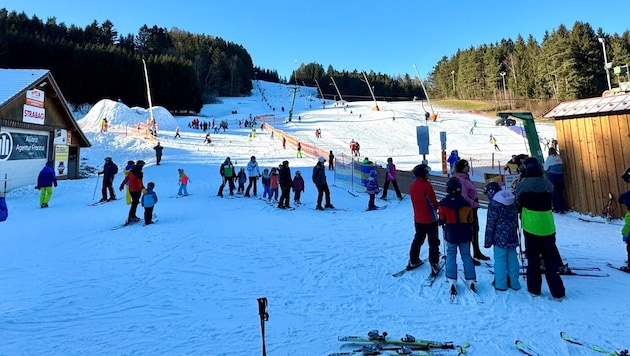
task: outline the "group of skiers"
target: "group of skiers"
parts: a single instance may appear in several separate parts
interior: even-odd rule
[[[263,187],[262,199],[272,202],[278,202],[277,207],[281,209],[291,209],[290,194],[292,189],[294,193],[293,201],[295,205],[301,204],[301,195],[305,188],[304,180],[300,171],[296,171],[293,177],[287,160],[283,161],[278,167],[265,168],[261,171],[255,156],[251,156],[250,160],[245,168],[241,168],[238,174],[231,160],[228,156],[221,165],[219,170],[222,180],[217,196],[222,197],[226,184],[229,189],[229,195],[234,197],[236,188],[236,195],[241,194],[245,197],[258,196],[258,179],[261,178]],[[330,193],[327,182],[324,164],[326,160],[320,156],[317,163],[313,169],[312,179],[318,190],[318,198],[316,209],[335,208],[330,202]],[[321,205],[325,195],[325,206]],[[245,182],[249,182],[246,189]]]
[[[533,295],[541,295],[541,264],[543,259],[546,271],[558,271],[563,264],[555,242],[556,233],[552,211],[553,185],[543,174],[543,168],[535,157],[529,157],[523,161],[520,179],[513,192],[504,189],[496,182],[487,183],[484,192],[490,201],[488,208],[484,244],[485,248],[493,247],[494,259],[494,288],[503,292],[509,288],[516,290],[521,288],[519,281],[519,265],[516,249],[520,244],[518,229],[518,217],[520,213],[528,260],[527,271],[527,289]],[[410,248],[407,270],[421,266],[420,248],[428,237],[429,261],[433,275],[441,269],[440,265],[438,227],[443,226],[446,245],[446,275],[451,285],[451,294],[456,294],[457,266],[456,258],[459,250],[464,268],[464,278],[471,290],[476,291],[476,280],[475,265],[482,264],[477,260],[490,260],[480,251],[478,211],[479,205],[476,189],[469,177],[469,164],[465,159],[455,161],[453,174],[446,184],[447,197],[438,202],[429,179],[430,169],[426,164],[417,165],[413,171],[415,179],[410,188],[410,193],[414,214],[415,235]],[[565,289],[559,273],[545,273],[546,279],[553,298],[562,299],[565,295]]]

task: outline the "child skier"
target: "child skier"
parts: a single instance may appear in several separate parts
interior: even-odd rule
[[[178,169],[179,177],[179,189],[177,195],[180,196],[187,196],[189,195],[187,191],[187,185],[190,181],[189,177],[187,175],[182,168]]]
[[[125,192],[126,190],[125,196],[126,204],[129,205],[132,203],[132,198],[129,191],[129,183],[128,181],[125,185]],[[126,177],[127,175],[135,165],[135,163],[133,160],[129,160],[123,171],[124,176]]]
[[[444,236],[447,245],[446,268],[446,276],[451,284],[450,291],[451,295],[457,295],[455,284],[457,279],[457,250],[459,250],[464,267],[465,278],[470,289],[476,292],[476,288],[475,284],[476,276],[474,265],[470,253],[470,243],[472,236],[473,213],[471,205],[464,198],[461,193],[462,185],[458,178],[452,178],[447,181],[447,196],[441,200],[438,212],[438,224],[444,227]]]
[[[269,171],[266,167],[263,171],[262,175],[263,193],[262,197],[263,199],[267,199],[267,197],[271,198],[270,183],[270,176]]]
[[[154,207],[158,200],[157,194],[154,191],[155,183],[150,181],[147,185],[147,189],[145,189],[141,201],[141,203],[144,208],[144,225],[148,225],[153,223],[152,219]]]
[[[304,185],[304,180],[302,176],[300,171],[296,171],[295,176],[293,180],[294,202],[295,206],[301,204],[301,194],[305,189]]]
[[[490,182],[485,187],[484,193],[486,194],[490,202],[488,206],[484,248],[494,247],[494,285],[496,290],[502,291],[506,291],[509,287],[515,290],[520,289],[519,276],[519,265],[516,248],[519,244],[519,239],[517,231],[518,227],[518,211],[514,203],[515,197],[510,191],[504,189],[496,182]]]
[[[247,181],[247,176],[245,172],[244,168],[241,167],[237,175],[238,188],[237,189],[237,194],[243,195],[245,190],[245,184]]]
[[[366,183],[366,191],[369,195],[369,199],[368,206],[366,210],[376,210],[379,208],[375,204],[375,196],[380,192],[377,180],[377,174],[376,170],[372,170],[368,179]]]
[[[274,168],[271,169],[269,181],[270,181],[270,188],[269,201],[271,201],[273,197],[274,201],[278,201],[279,178],[279,174],[278,169],[274,167]]]

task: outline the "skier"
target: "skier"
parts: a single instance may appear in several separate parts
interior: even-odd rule
[[[420,257],[421,247],[428,236],[429,256],[429,260],[433,274],[438,272],[439,253],[439,247],[440,243],[438,234],[437,211],[439,205],[432,185],[429,181],[430,167],[424,164],[421,164],[414,167],[413,172],[415,179],[412,183],[409,190],[410,198],[412,202],[415,234],[409,250],[409,261],[406,269],[412,269],[421,265],[422,261]]]
[[[133,160],[131,160],[127,162],[127,164],[123,170],[123,173],[125,177],[126,177],[130,170],[134,167],[135,163]],[[129,205],[131,204],[132,200],[131,196],[129,192],[129,183],[127,182],[125,186],[125,194],[126,204]]]
[[[36,187],[34,188],[40,190],[40,197],[39,202],[41,208],[47,208],[53,193],[53,186],[57,188],[57,182],[56,175],[53,168],[55,162],[49,161],[45,165],[40,172],[38,176],[38,182]]]
[[[261,176],[258,164],[255,156],[251,156],[250,161],[247,165],[247,174],[249,178],[249,183],[246,189],[244,197],[250,197],[250,190],[253,185],[253,195],[257,197],[257,179]]]
[[[471,233],[474,221],[473,214],[473,209],[470,204],[462,195],[462,184],[458,178],[450,178],[447,182],[447,196],[440,201],[438,213],[439,215],[439,224],[444,227],[444,236],[447,245],[446,268],[446,274],[447,278],[450,283],[451,294],[457,294],[455,285],[457,278],[457,254],[458,248],[463,263],[465,279],[470,289],[476,292],[476,274],[474,265],[470,253],[470,247]]]
[[[203,142],[207,144],[211,144],[212,140],[211,139],[210,133],[207,133],[205,136],[204,140]]]
[[[179,178],[178,183],[179,181],[179,189],[177,195],[180,196],[187,196],[189,195],[187,191],[187,185],[190,181],[191,182],[189,178],[182,168],[178,169]]]
[[[520,243],[517,231],[518,227],[518,212],[514,202],[514,195],[510,192],[504,189],[496,182],[490,182],[485,187],[484,193],[486,194],[490,202],[488,205],[484,247],[487,248],[494,246],[494,286],[496,290],[505,291],[509,288],[516,290],[520,289],[519,276],[519,265],[516,248]]]
[[[297,144],[297,151],[296,158],[302,158],[302,149],[301,144],[299,141]]]
[[[144,225],[148,225],[153,224],[153,219],[152,221],[154,207],[158,200],[157,194],[154,191],[155,183],[150,181],[147,185],[147,189],[143,190],[144,193],[141,200],[141,203],[144,208]]]
[[[126,184],[129,183],[129,187],[128,187],[132,200],[128,215],[127,224],[140,221],[140,218],[136,216],[137,207],[140,201],[141,195],[144,188],[143,181],[143,172],[142,170],[145,164],[144,160],[138,160],[135,165],[126,176],[122,182],[119,188],[120,192],[124,189]]]
[[[329,161],[328,169],[330,170],[334,170],[334,161],[335,157],[332,150],[329,151],[329,156],[328,163]]]
[[[482,254],[479,245],[479,228],[478,213],[479,205],[476,188],[470,179],[469,174],[470,167],[468,161],[463,159],[461,159],[455,163],[455,172],[453,176],[459,179],[462,185],[461,194],[465,200],[469,203],[472,208],[474,219],[472,225],[473,229],[472,234],[473,255],[474,259],[473,263],[476,265],[480,265],[479,260],[489,260],[490,258]]]
[[[303,177],[302,178],[301,173],[298,169],[298,171],[296,171],[295,176],[293,179],[294,202],[294,204],[298,205],[301,204],[301,194],[305,189],[305,185]]]
[[[174,140],[175,138],[179,138],[181,139],[180,133],[180,129],[179,126],[177,126],[175,131],[175,135]]]
[[[223,163],[220,168],[220,174],[222,178],[222,183],[219,188],[218,195],[219,197],[223,197],[223,190],[227,182],[229,186],[229,194],[234,196],[234,190],[235,186],[234,182],[236,173],[234,167],[231,162],[230,157],[227,157]]]
[[[5,194],[4,192],[0,192],[0,222],[5,221],[7,220],[8,216],[8,208],[6,202]]]
[[[159,165],[160,165],[161,160],[163,151],[163,145],[162,147],[159,141],[158,141],[156,146],[153,147],[153,148],[156,152],[156,164]]]
[[[279,171],[279,184],[281,191],[278,208],[285,209],[291,208],[290,205],[290,193],[293,183],[289,166],[289,162],[285,159],[280,166]]]
[[[458,150],[452,150],[447,160],[450,166],[450,174],[451,176],[454,172],[454,166],[455,164],[460,158],[458,154]]]
[[[541,294],[541,257],[544,261],[546,271],[558,271],[562,263],[556,244],[556,231],[552,209],[552,203],[553,185],[547,178],[543,177],[543,171],[536,157],[528,157],[523,163],[525,167],[522,180],[516,185],[515,200],[521,212],[522,227],[524,235],[528,263],[527,268],[527,288],[532,295],[537,296]],[[555,299],[562,299],[565,295],[565,288],[559,273],[545,273],[550,292]]]
[[[398,200],[402,200],[403,198],[398,186],[397,182],[396,171],[396,167],[393,163],[393,159],[391,157],[387,158],[386,173],[386,177],[381,198],[380,199],[387,200],[388,189],[390,182],[394,188]]]
[[[319,157],[317,162],[313,169],[312,178],[313,183],[315,184],[318,190],[318,195],[316,209],[319,210],[324,210],[324,207],[334,209],[335,207],[331,204],[330,197],[330,191],[327,183],[326,176],[326,172],[324,166],[325,161],[326,161],[324,157]],[[321,207],[322,199],[325,194],[325,206]]]
[[[118,166],[113,162],[111,157],[106,157],[104,166],[102,171],[98,172],[98,175],[103,175],[102,190],[102,197],[99,202],[107,202],[111,201],[116,200],[116,196],[114,192],[113,185],[113,181],[115,176],[118,172]],[[106,197],[109,190],[109,199]]]
[[[244,194],[245,187],[244,186],[247,181],[247,175],[244,168],[241,167],[238,173],[236,178],[238,183],[237,194]]]
[[[262,198],[264,199],[269,198],[270,200],[271,196],[270,185],[270,176],[269,171],[266,167],[261,175],[261,180],[263,187],[263,193]]]
[[[492,138],[491,142],[494,147],[495,151],[500,151],[499,147],[498,146],[497,141],[495,137],[492,137]]]
[[[564,195],[563,163],[556,149],[552,147],[548,151],[549,155],[543,166],[549,180],[553,185],[553,207],[552,211],[556,213],[565,213],[566,209]]]
[[[286,137],[283,137],[282,140],[282,148],[285,149],[286,149]]]
[[[270,191],[269,198],[269,202],[271,202],[272,198],[276,201],[278,201],[278,186],[279,188],[278,179],[279,181],[278,174],[278,169],[274,167],[272,167],[270,172],[269,181],[269,187]]]
[[[375,195],[379,193],[379,188],[377,180],[377,173],[375,169],[369,172],[369,177],[366,182],[366,191],[369,195],[369,199],[368,206],[366,210],[377,210],[379,207],[375,205]]]

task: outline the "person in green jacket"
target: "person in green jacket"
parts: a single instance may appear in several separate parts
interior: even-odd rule
[[[219,197],[223,197],[223,190],[227,182],[229,185],[229,194],[233,196],[234,194],[234,190],[235,186],[234,182],[236,177],[235,169],[229,157],[227,157],[223,163],[220,168],[220,174],[223,178],[222,183],[219,189],[218,194]]]
[[[556,245],[556,229],[552,209],[553,184],[543,176],[542,168],[536,157],[529,157],[524,162],[523,178],[516,187],[515,196],[515,201],[521,215],[521,222],[524,235],[528,264],[527,269],[527,287],[529,292],[536,296],[541,294],[542,277],[541,272],[541,258],[544,262],[546,272],[545,277],[551,293],[554,298],[561,299],[565,297],[565,288],[558,272],[562,264],[561,258]]]

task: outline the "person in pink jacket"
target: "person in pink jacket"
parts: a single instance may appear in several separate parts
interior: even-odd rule
[[[467,202],[470,203],[473,209],[473,215],[474,219],[473,224],[472,242],[473,248],[473,256],[475,265],[480,265],[479,260],[489,260],[490,258],[482,254],[479,243],[479,224],[478,215],[479,203],[476,188],[470,179],[469,174],[470,167],[468,161],[464,159],[460,159],[455,164],[455,173],[452,175],[460,180],[462,187],[461,191],[462,195]]]
[[[399,200],[402,200],[403,198],[398,186],[397,182],[396,173],[396,167],[393,163],[393,160],[390,156],[387,160],[387,164],[385,168],[386,170],[386,176],[382,195],[380,199],[387,200],[388,189],[390,182],[394,188],[396,195]]]

